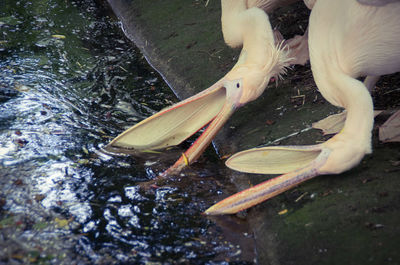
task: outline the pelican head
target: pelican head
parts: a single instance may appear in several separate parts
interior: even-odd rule
[[[162,176],[178,172],[187,165],[193,162],[198,158],[236,109],[259,97],[267,86],[271,77],[278,76],[284,72],[289,60],[286,56],[286,51],[281,48],[281,44],[276,44],[267,14],[261,9],[255,7],[250,9],[240,11],[238,20],[241,24],[243,42],[243,47],[237,63],[226,75],[206,90],[161,111],[132,127],[114,139],[106,148],[112,151],[116,149],[133,149],[137,151],[160,149],[179,144],[186,139],[208,124],[205,130],[186,152],[181,156],[175,164],[164,172]]]
[[[256,67],[252,67],[246,65],[232,70],[231,72],[227,74],[225,78],[226,80],[224,83],[226,87],[232,87],[232,86],[241,91],[239,98],[235,98],[237,99],[236,106],[240,107],[256,99],[263,93],[269,82],[270,76],[260,69]]]

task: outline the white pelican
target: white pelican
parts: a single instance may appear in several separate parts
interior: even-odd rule
[[[259,97],[263,92],[268,84],[271,77],[278,77],[285,72],[285,68],[289,63],[289,59],[286,55],[287,51],[282,49],[281,43],[276,43],[267,14],[261,9],[257,7],[249,7],[248,4],[255,5],[265,3],[265,1],[228,0],[221,0],[222,11],[221,22],[225,41],[232,47],[243,45],[239,59],[233,68],[221,79],[209,88],[189,98],[163,110],[132,127],[117,137],[108,145],[105,149],[124,148],[139,150],[159,149],[179,144],[206,125],[210,124],[193,144],[180,158],[174,165],[164,172],[162,176],[172,173],[179,172],[182,168],[196,160],[210,143],[216,134],[237,108]]]
[[[218,203],[207,210],[205,214],[218,214],[235,213],[259,203],[295,186],[302,182],[318,175],[331,174],[338,174],[357,165],[365,155],[372,152],[371,143],[371,133],[373,126],[373,103],[366,85],[355,78],[362,76],[379,76],[400,71],[400,0],[318,0],[312,10],[309,23],[309,44],[310,58],[313,75],[316,83],[323,96],[331,103],[346,109],[347,115],[343,130],[326,142],[318,145],[306,146],[293,146],[271,147],[251,149],[237,154],[230,158],[226,164],[231,168],[246,172],[270,174],[285,174],[238,193]]]

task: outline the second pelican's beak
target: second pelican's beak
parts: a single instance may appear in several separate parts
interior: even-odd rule
[[[223,78],[211,87],[191,97],[161,111],[146,119],[127,130],[114,139],[106,148],[107,151],[117,152],[122,149],[135,151],[156,150],[179,144],[205,126],[209,124],[202,134],[172,167],[162,174],[164,175],[178,171],[187,165],[195,161],[210,143],[214,137],[239,105],[238,103],[242,93],[242,87],[241,80],[228,81]]]
[[[241,152],[236,154],[226,161],[226,165],[231,168],[240,171],[249,173],[270,174],[284,174],[276,177],[233,195],[214,205],[205,211],[205,214],[211,215],[232,214],[253,206],[277,195],[303,182],[321,174],[319,170],[326,162],[331,152],[330,149],[322,145],[302,146],[289,146],[256,148]]]

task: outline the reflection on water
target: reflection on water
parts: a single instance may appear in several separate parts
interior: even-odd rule
[[[224,192],[214,181],[221,163],[203,164],[184,177],[151,192],[143,192],[137,184],[152,178],[176,157],[165,163],[156,156],[137,158],[127,156],[109,156],[100,149],[120,132],[172,102],[173,96],[157,74],[143,62],[140,54],[123,38],[116,23],[92,1],[37,0],[5,1],[2,5],[0,11],[0,177],[1,189],[0,194],[1,262],[87,263],[145,262],[196,263],[222,264],[232,261],[244,263],[253,259],[243,254],[238,241],[251,240],[241,232],[237,234],[237,242],[227,240],[222,229],[200,214],[211,204],[213,194]]]

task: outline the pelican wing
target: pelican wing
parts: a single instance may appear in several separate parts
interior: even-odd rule
[[[324,135],[335,134],[339,133],[343,128],[344,126],[347,114],[347,111],[343,111],[343,112],[336,114],[331,115],[319,121],[312,124],[313,129],[321,129]],[[380,110],[375,110],[374,113],[374,118],[383,112]]]
[[[336,114],[331,115],[319,121],[312,124],[313,129],[320,129],[322,130],[324,135],[333,134],[340,132],[343,128],[346,118],[347,113],[348,112],[344,111],[343,112]]]
[[[383,142],[400,142],[400,110],[399,110],[390,117],[379,129],[379,140]]]

